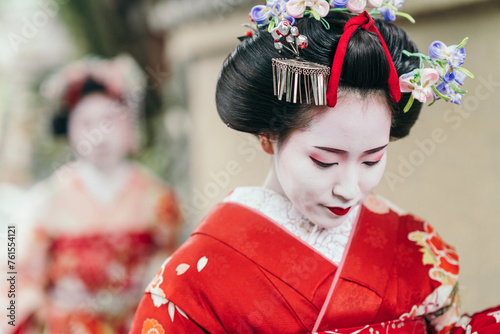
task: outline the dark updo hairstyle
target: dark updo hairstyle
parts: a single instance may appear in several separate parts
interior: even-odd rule
[[[83,81],[74,83],[67,87],[63,95],[60,108],[52,120],[52,133],[56,136],[66,137],[68,133],[68,124],[71,111],[84,97],[93,93],[102,93],[114,99],[118,99],[121,98],[112,93],[102,84],[90,77],[88,77]]]
[[[270,134],[281,142],[285,140],[292,131],[306,127],[315,115],[312,111],[319,109],[306,104],[296,104],[278,100],[273,91],[272,58],[281,58],[285,57],[275,49],[272,36],[265,27],[258,30],[254,35],[242,41],[225,61],[217,83],[216,99],[217,109],[222,121],[234,130],[255,134]],[[408,112],[404,114],[403,109],[410,97],[410,93],[402,93],[401,99],[397,104],[391,101],[388,89],[389,64],[380,42],[375,34],[359,28],[351,37],[346,51],[339,84],[339,90],[356,92],[362,96],[377,92],[386,98],[392,113],[393,122],[390,134],[392,140],[406,137],[417,119],[421,109],[422,104],[416,100]],[[331,25],[329,31],[312,16],[295,21],[300,33],[308,37],[309,45],[299,53],[303,59],[331,67],[337,46],[345,25],[352,15],[333,11],[323,18]],[[391,54],[395,68],[399,76],[419,67],[419,58],[404,56],[401,51],[418,52],[417,48],[404,30],[381,19],[375,19],[375,25],[380,32]]]

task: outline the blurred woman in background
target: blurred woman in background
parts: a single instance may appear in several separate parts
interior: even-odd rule
[[[45,95],[60,102],[60,110],[52,123],[55,135],[66,135],[77,158],[54,172],[52,176],[35,186],[36,207],[30,212],[31,219],[19,223],[20,229],[30,230],[30,238],[25,251],[20,253],[19,310],[15,332],[22,333],[45,330],[51,333],[127,333],[137,304],[145,285],[144,277],[154,260],[168,256],[176,247],[182,219],[175,195],[169,187],[140,164],[132,162],[129,157],[137,148],[137,120],[143,99],[145,86],[142,72],[129,56],[120,56],[111,60],[88,58],[67,66],[49,79],[42,87]]]

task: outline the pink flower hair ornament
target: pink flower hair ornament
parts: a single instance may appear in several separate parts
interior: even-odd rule
[[[425,102],[430,101],[433,97],[433,93],[432,86],[439,81],[439,73],[436,69],[426,68],[421,70],[414,70],[414,71],[401,76],[399,79],[400,84],[401,92],[412,92],[412,98],[419,100],[421,102]]]
[[[316,19],[324,17],[328,14],[330,9],[330,5],[327,1],[323,0],[289,0],[286,5],[286,10],[289,15],[295,18],[299,18],[303,17],[306,10],[307,9],[311,15],[313,15]]]

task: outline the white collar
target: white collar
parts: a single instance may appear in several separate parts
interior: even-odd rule
[[[235,202],[249,207],[261,213],[276,222],[297,237],[315,249],[336,264],[340,263],[343,253],[359,211],[359,206],[354,207],[348,214],[345,221],[339,226],[333,227],[328,229],[319,227],[308,220],[293,204],[289,199],[269,189],[261,187],[239,187],[224,199],[224,202]]]
[[[104,205],[111,205],[122,192],[126,186],[132,174],[132,165],[129,163],[123,163],[117,167],[115,172],[110,175],[102,173],[91,164],[85,161],[80,161],[76,167],[76,174],[82,181],[85,187],[96,201]]]

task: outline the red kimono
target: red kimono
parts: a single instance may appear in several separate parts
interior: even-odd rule
[[[141,166],[132,164],[123,187],[111,203],[103,203],[98,201],[77,169],[71,169],[64,183],[56,174],[38,185],[35,210],[26,217],[17,221],[20,230],[25,233],[19,237],[19,257],[15,259],[20,274],[16,293],[17,305],[15,326],[8,325],[4,320],[0,325],[0,333],[31,333],[72,334],[76,333],[97,334],[123,334],[128,332],[145,283],[150,279],[144,275],[153,265],[157,267],[159,262],[176,248],[176,237],[182,221],[176,197],[170,188]],[[1,306],[9,300],[2,300],[0,295]],[[3,298],[8,297],[5,291]]]
[[[461,326],[454,329],[466,331],[471,318],[459,318],[457,290],[458,258],[453,248],[444,243],[429,225],[412,215],[399,214],[377,198],[370,196],[361,208],[359,218],[345,251],[344,260],[338,266],[261,213],[236,203],[222,203],[216,206],[180,248],[165,262],[148,287],[136,313],[131,334],[194,333],[310,333],[314,331],[329,333],[448,333],[457,322]],[[483,327],[500,322],[500,314],[497,309],[485,312]]]

